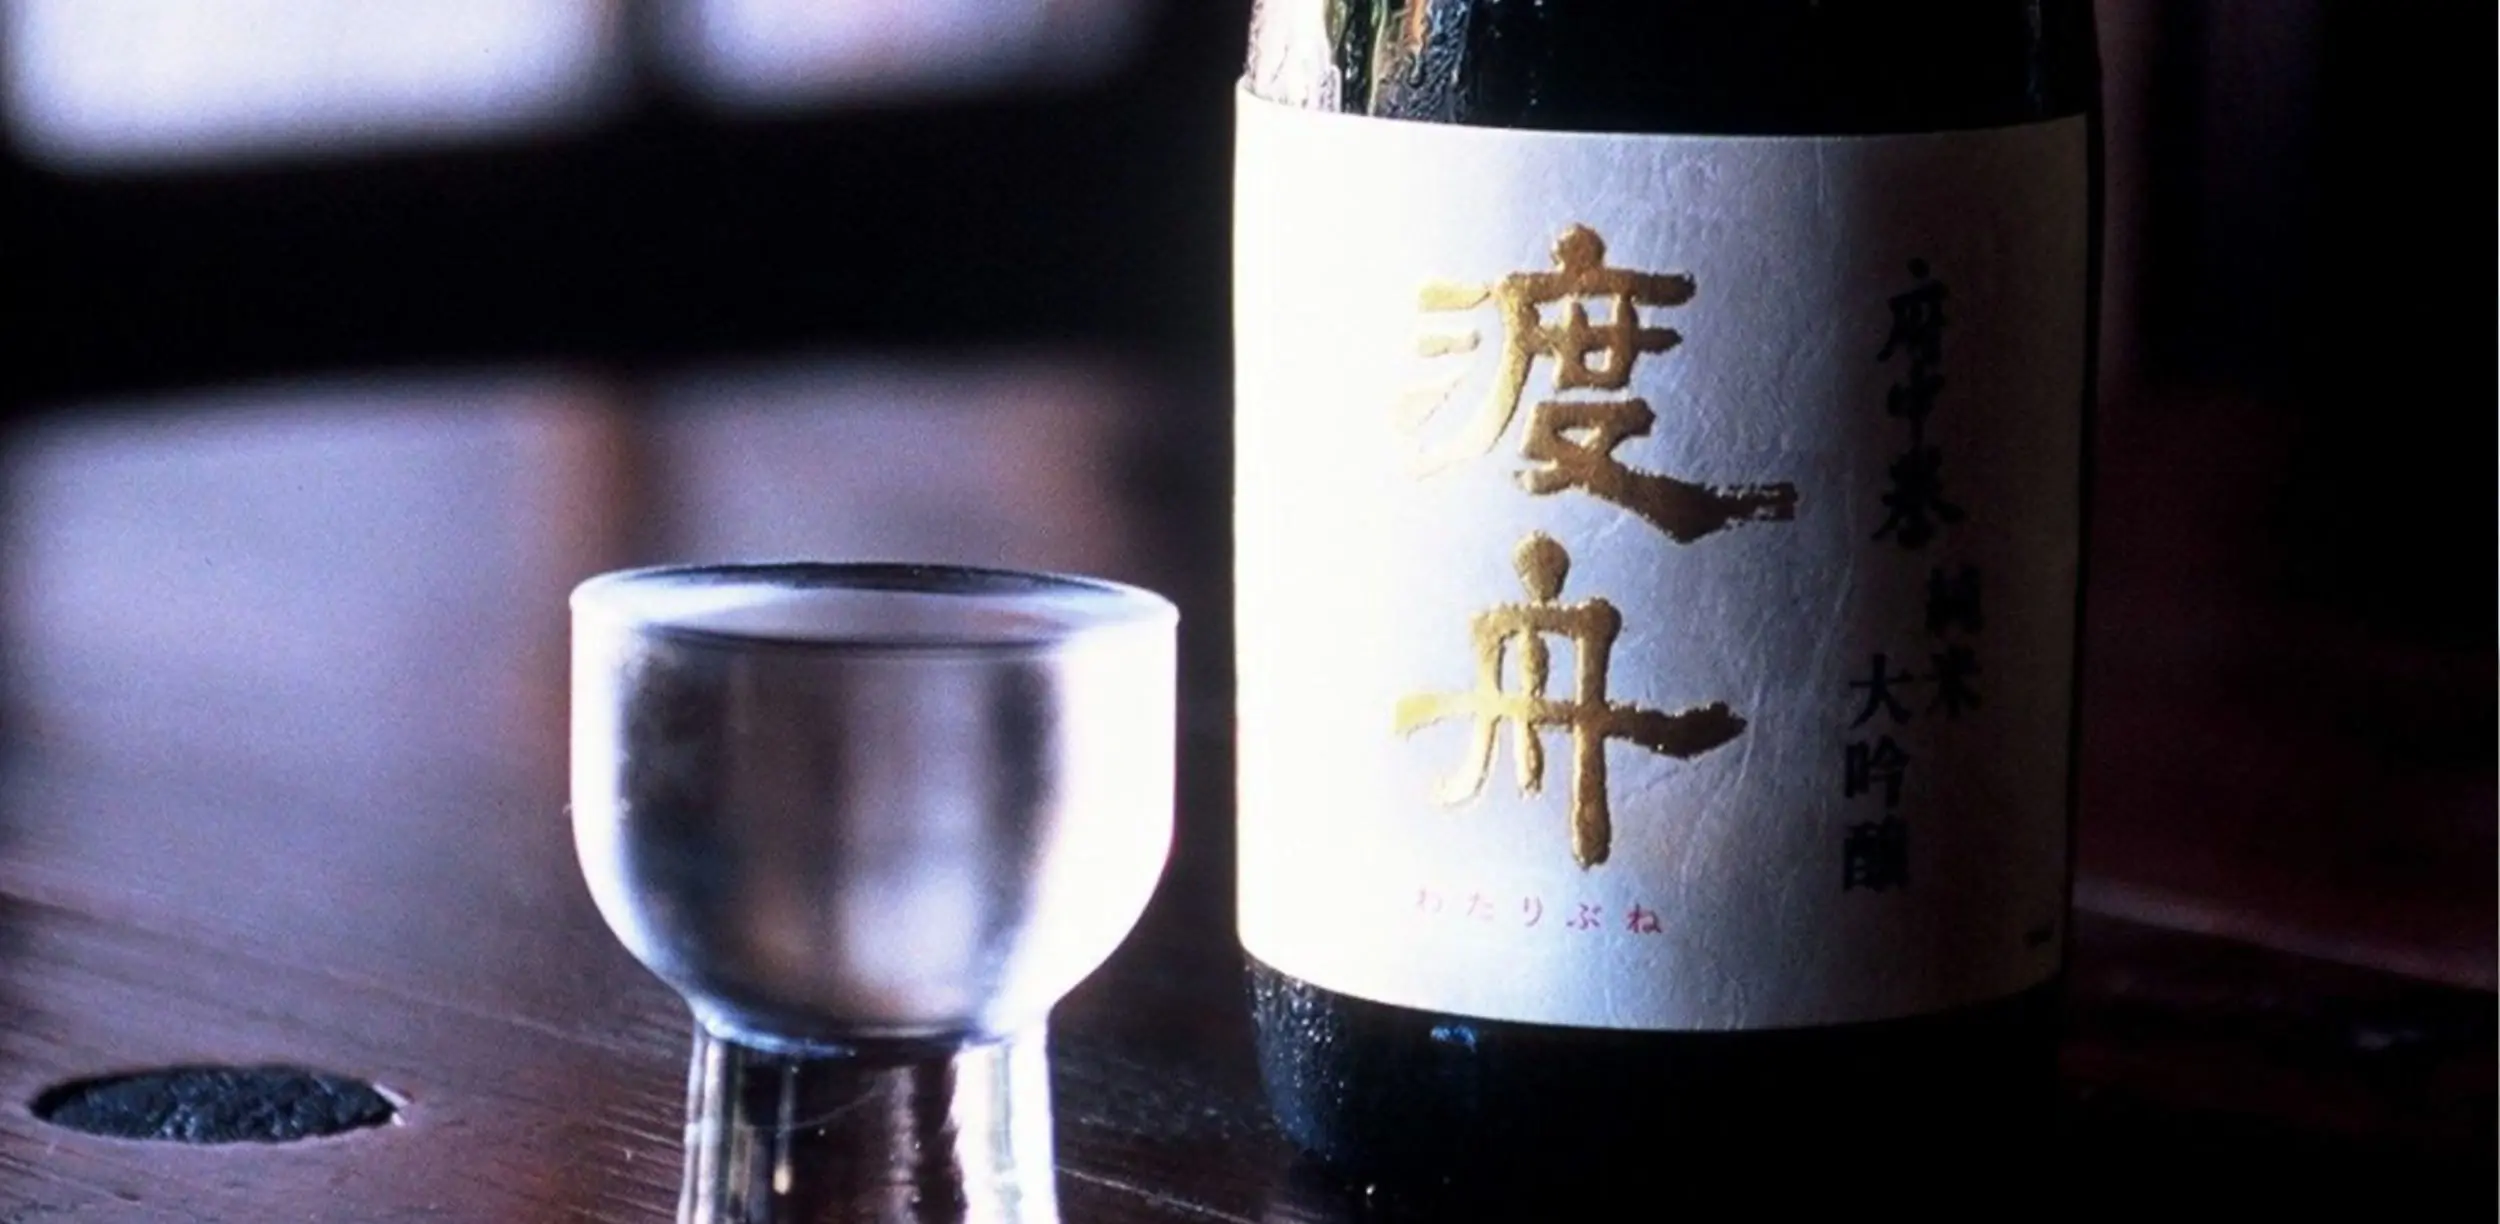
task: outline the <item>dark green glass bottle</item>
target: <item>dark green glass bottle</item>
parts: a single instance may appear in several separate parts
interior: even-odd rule
[[[1552,1194],[1645,1186],[1827,1190],[1848,1197],[1834,1179],[1890,1178],[1894,1184],[1867,1202],[1951,1202],[1955,1193],[2034,1174],[2052,1146],[2080,560],[2050,596],[2076,617],[2053,635],[2066,652],[2039,673],[2059,680],[2052,716],[2026,723],[2054,793],[2054,916],[2023,935],[2056,965],[2013,989],[1874,1019],[1676,1026],[1634,1021],[1548,1023],[1427,1005],[1436,987],[1401,977],[1395,990],[1332,989],[1263,959],[1245,909],[1246,940],[1262,1076],[1288,1134],[1320,1159],[1354,1177],[1463,1192],[1520,1190],[1553,1202]],[[1244,106],[1338,112],[1346,133],[1378,141],[1428,125],[1561,134],[1880,139],[1908,135],[2001,132],[2066,122],[2087,265],[2068,283],[2060,317],[2082,320],[2057,339],[2076,353],[2068,403],[2035,427],[2059,437],[2065,543],[2079,559],[2084,406],[2089,396],[2100,193],[2097,52],[2089,0],[1264,0],[1252,23]],[[1256,632],[1276,602],[1258,593],[1331,581],[1343,585],[1345,569],[1290,575],[1295,552],[1255,545],[1278,503],[1249,495],[1290,479],[1245,440],[1241,478],[1245,627],[1240,668],[1248,685],[1289,665],[1288,643]],[[1415,893],[1409,917],[1435,932],[1473,918],[1508,927],[1565,923],[1568,897],[1521,886],[1474,896],[1464,875],[1378,873],[1401,895]],[[1251,771],[1289,769],[1284,753],[1258,750],[1264,724],[1245,697],[1244,895],[1284,899],[1299,887],[1292,857],[1247,853],[1262,822],[1280,818]],[[1841,828],[1875,828],[1894,817],[1861,774],[1873,725],[1851,726],[1857,709],[1834,707],[1828,744],[1834,810]],[[1956,294],[1942,342],[1944,381],[1935,419],[1988,410],[1956,395],[1993,271],[1962,262],[1937,266]],[[1597,549],[1646,548],[1663,565],[1795,526],[1744,525],[1707,541],[1665,543],[1635,530],[1577,540],[1558,532],[1583,571]],[[1884,898],[1862,887],[1861,862],[1818,861],[1800,872],[1840,898],[1821,904],[1870,907],[1951,883],[1912,874]],[[1931,703],[1908,752],[1912,769],[1980,775],[1963,741]],[[1626,929],[1619,889],[1590,936],[1638,941],[1644,914],[1703,925],[1674,889],[1643,893]],[[1245,183],[1243,189],[1337,200],[1350,226],[1371,206],[1354,180],[1314,174],[1309,181]],[[1868,561],[1951,575],[1958,522],[1938,526],[1939,544],[1914,555],[1891,547],[1899,535],[1869,543]],[[1872,364],[1885,341],[1885,299],[1838,325],[1851,361]],[[1958,945],[1929,928],[1925,944],[1869,945],[1905,964],[1947,963]],[[1638,815],[1617,797],[1616,859],[1552,879],[1606,880],[1623,869],[1625,830]],[[1481,210],[1511,189],[1496,176],[1424,207]],[[1644,371],[1731,342],[1687,326],[1674,355],[1641,357]],[[1877,399],[1849,438],[1910,437]],[[1544,725],[1547,771],[1561,771],[1568,726]],[[1556,450],[1487,453],[1520,466],[1522,483]],[[1627,761],[1648,759],[1622,743],[1597,749],[1621,783]],[[1463,617],[1415,628],[1465,649]],[[1678,428],[1664,392],[1647,390],[1662,439]],[[1245,327],[1280,307],[1256,291],[1240,300]],[[1923,637],[1902,685],[1934,682]],[[1432,755],[1383,731],[1364,751]],[[1945,450],[1948,481],[1988,457]],[[1804,483],[1798,523],[1829,501]],[[1549,775],[1538,800],[1559,809],[1564,780]],[[1609,454],[1638,466],[1646,441],[1624,442]],[[1618,693],[1652,673],[1614,664]],[[1993,446],[2019,448],[2023,426],[2000,426]],[[1897,455],[1867,459],[1868,480],[1879,483]],[[1772,710],[1744,710],[1768,736],[1776,731]],[[1480,793],[1505,791],[1506,756]],[[1814,615],[1794,605],[1756,610],[1763,617]],[[1956,793],[1965,807],[1993,793],[1986,784]],[[1495,726],[1495,749],[1509,753],[1515,727]],[[1617,597],[1627,624],[1638,627],[1642,609]],[[1598,589],[1572,576],[1562,600]],[[1976,501],[1958,507],[1974,523],[1991,511]],[[1245,339],[1244,364],[1273,360]],[[1742,812],[1743,819],[1787,820],[1787,811]],[[1244,414],[1264,410],[1246,381]],[[1359,923],[1365,939],[1405,939]],[[1706,276],[1693,312],[1715,299]],[[1494,655],[1496,683],[1518,683]],[[1566,675],[1565,650],[1554,647],[1554,675]],[[1986,867],[1957,865],[1966,878],[1985,879]],[[1327,887],[1312,884],[1313,906],[1326,906]],[[1272,158],[1243,173],[1275,176]],[[1656,973],[1691,972],[1668,957]],[[1834,641],[1854,633],[1845,623],[1829,630]]]

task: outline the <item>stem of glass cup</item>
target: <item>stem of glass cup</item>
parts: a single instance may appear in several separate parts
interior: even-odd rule
[[[1045,1026],[1004,1037],[963,1041],[869,1043],[840,1053],[794,1054],[746,1046],[697,1026],[690,1069],[680,1224],[1057,1224]]]

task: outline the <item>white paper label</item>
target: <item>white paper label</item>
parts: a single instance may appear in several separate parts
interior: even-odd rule
[[[2083,121],[1933,134],[1828,138],[1623,136],[1481,129],[1323,114],[1242,97],[1236,223],[1240,934],[1249,953],[1291,975],[1368,1000],[1494,1019],[1633,1029],[1752,1029],[1879,1019],[2002,997],[2052,976],[2061,958],[2088,257]]]

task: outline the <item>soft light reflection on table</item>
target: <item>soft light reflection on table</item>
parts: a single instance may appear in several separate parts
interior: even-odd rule
[[[677,1195],[685,1089],[683,1005],[616,948],[582,890],[562,812],[566,589],[587,573],[698,556],[896,555],[1101,572],[1165,589],[1182,600],[1185,671],[1179,847],[1164,892],[1130,944],[1059,1012],[1052,1036],[1062,1194],[1070,1220],[1399,1219],[1394,1198],[1365,1203],[1292,1163],[1257,1104],[1229,919],[1229,772],[1220,488],[1206,416],[1124,366],[1023,354],[947,362],[807,357],[667,372],[642,383],[554,368],[381,375],[85,407],[10,437],[0,588],[8,757],[0,775],[0,1209],[26,1203],[138,1220],[664,1218]],[[2474,984],[2473,932],[2458,925],[2485,881],[2443,861],[2393,861],[2341,876],[2300,841],[2222,856],[2162,840],[2180,802],[2217,803],[2225,829],[2304,803],[2313,829],[2373,777],[2406,805],[2384,819],[2431,837],[2489,792],[2489,771],[2421,768],[2317,731],[2312,712],[2249,702],[2250,678],[2288,675],[2302,631],[2215,637],[2212,607],[2185,601],[2161,568],[2199,555],[2175,526],[2116,512],[2096,620],[2093,699],[2070,1078],[2077,1194],[2089,1200],[2416,1206],[2488,1178],[2492,997],[2264,950],[2261,945]],[[129,1145],[48,1128],[17,1106],[59,1079],[173,1063],[287,1061],[369,1077],[408,1101],[401,1127],[264,1152]],[[2193,435],[2104,464],[2117,501],[2202,463]],[[2280,764],[2287,782],[2247,798],[2194,765],[2219,754]],[[2297,769],[2263,747],[2284,727],[2312,737]],[[2230,673],[2198,661],[2197,642],[2233,642]],[[2348,654],[2338,684],[2372,684],[2371,655]]]

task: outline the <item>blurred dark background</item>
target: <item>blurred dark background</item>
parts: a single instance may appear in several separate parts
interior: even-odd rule
[[[0,277],[9,295],[0,574],[9,744],[46,768],[347,794],[458,770],[550,787],[561,775],[566,588],[594,570],[661,559],[878,554],[1086,570],[1168,588],[1186,608],[1193,753],[1225,751],[1229,94],[1247,20],[1240,0],[6,0]],[[2079,899],[2085,907],[2485,989],[2494,983],[2495,675],[2487,417],[2456,401],[2481,375],[2480,325],[2452,280],[2492,183],[2451,141],[2479,142],[2488,10],[2331,0],[2105,2],[2110,210]],[[1184,811],[1184,860],[1221,863],[1221,795]],[[143,824],[78,836],[153,845]],[[442,833],[411,825],[378,863]]]

